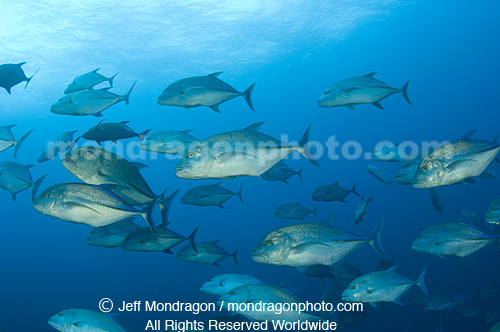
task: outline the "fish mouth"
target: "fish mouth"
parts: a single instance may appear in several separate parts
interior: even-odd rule
[[[70,155],[66,155],[63,159],[62,162],[65,167],[69,169],[71,168],[72,169],[77,168],[77,164],[72,158]]]

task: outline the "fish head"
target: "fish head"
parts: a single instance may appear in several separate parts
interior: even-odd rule
[[[51,112],[55,114],[71,114],[72,107],[73,105],[71,101],[71,96],[73,95],[69,94],[71,95],[66,95],[62,97],[51,106],[50,111]]]
[[[167,87],[161,94],[158,98],[157,102],[159,105],[168,106],[180,106],[184,105],[184,102],[186,98],[186,89],[180,87],[176,88]]]
[[[49,319],[48,324],[53,328],[59,331],[72,331],[73,329],[72,325],[75,321],[75,314],[70,310],[65,310],[53,316]]]
[[[419,167],[419,162],[415,160],[404,163],[397,172],[395,176],[396,183],[403,184],[414,184],[415,182],[414,177],[415,179],[415,175],[418,165]]]
[[[68,84],[67,88],[64,90],[64,94],[69,94],[73,92],[78,91],[78,89],[75,82],[73,80],[72,82]]]
[[[58,197],[60,196],[56,186],[54,186],[47,189],[34,199],[33,204],[33,208],[37,211],[43,214],[48,215],[54,215],[54,211],[58,208],[56,202]]]
[[[187,152],[185,156],[179,161],[176,167],[176,176],[180,178],[194,179],[207,177],[213,165],[214,159],[209,152],[208,147],[205,145],[200,144],[195,146]]]
[[[322,96],[318,99],[318,106],[321,107],[333,107],[343,105],[342,100],[342,98],[344,98],[346,94],[345,93],[342,89],[333,87],[335,88],[331,88],[324,92]]]
[[[97,161],[102,157],[104,157],[104,150],[97,147],[91,146],[84,146],[77,149],[70,151],[63,156],[62,162],[63,166],[70,172],[79,178],[83,179],[95,174],[100,163]]]
[[[285,233],[277,232],[273,232],[264,238],[253,252],[252,257],[254,262],[267,264],[280,265],[284,263],[288,257],[292,248],[292,242],[290,237]]]
[[[226,293],[226,291],[225,293],[226,288],[224,284],[224,280],[225,280],[223,276],[217,276],[212,278],[202,285],[200,289],[202,292],[214,295],[222,295]]]
[[[439,252],[439,250],[437,250],[439,246],[439,242],[433,234],[427,229],[418,236],[414,241],[412,245],[412,249],[421,252],[430,253]]]
[[[343,292],[341,297],[342,301],[349,302],[360,302],[360,301],[364,296],[364,295],[369,293],[367,287],[367,285],[358,279],[355,279]]]
[[[223,302],[224,303],[246,303],[253,299],[251,298],[252,293],[250,287],[247,285],[242,285],[230,290],[230,291],[221,296],[220,297],[218,302],[219,304]]]
[[[443,179],[445,169],[444,166],[440,160],[427,157],[422,160],[417,168],[414,179],[415,182],[414,185],[415,188],[428,188],[435,187],[440,185]]]
[[[381,161],[390,161],[396,158],[397,154],[397,148],[386,145],[382,145],[376,147],[371,156],[372,160]]]

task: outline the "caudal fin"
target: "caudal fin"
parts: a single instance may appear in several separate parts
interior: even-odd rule
[[[242,195],[243,183],[240,187],[239,191],[236,193],[236,197],[237,195],[242,203],[243,203]]]
[[[236,266],[238,266],[237,255],[239,249],[236,249],[234,253],[232,255],[234,261]]]
[[[309,126],[305,131],[299,143],[299,147],[298,152],[304,156],[307,159],[315,166],[319,166],[319,164],[313,157],[310,153],[307,144],[308,146],[309,140],[309,134],[311,126]]]
[[[408,92],[409,81],[410,83],[409,79],[401,89],[401,93],[407,102],[411,105],[413,105],[409,97]]]
[[[110,87],[113,87],[113,81],[115,77],[119,74],[119,72],[117,73],[112,76],[108,78],[108,81],[110,85]]]
[[[16,141],[14,148],[14,158],[18,159],[17,158],[17,155],[19,151],[20,148],[27,138],[34,130],[31,130],[25,134]]]
[[[137,79],[133,84],[129,90],[125,96],[124,94],[124,99],[126,104],[129,105],[129,100],[131,93],[137,82]]]
[[[429,293],[426,287],[425,283],[425,279],[427,268],[427,266],[426,266],[421,273],[416,282],[416,284],[421,290],[425,295],[429,296]]]
[[[28,84],[35,75],[36,75],[40,68],[39,67],[31,77],[27,78],[26,84],[24,88],[25,90],[26,88],[28,85]]]
[[[319,217],[317,213],[317,211],[318,207],[315,207],[312,211],[312,213],[317,217],[315,218],[319,219]]]
[[[141,143],[142,142],[143,142],[147,135],[151,130],[149,130],[151,129],[147,130],[139,134],[138,137]]]
[[[301,169],[296,172],[296,173],[298,176],[301,182],[303,182],[302,176],[302,172],[303,170],[301,167]]]
[[[196,228],[186,239],[190,244],[195,252],[198,252],[195,241],[195,236],[198,230],[198,228]]]
[[[377,226],[372,233],[370,237],[370,241],[369,243],[376,252],[383,256],[385,255],[385,252],[383,246],[382,248],[381,239],[381,232],[384,224],[384,220],[381,220],[381,221]]]
[[[153,209],[157,203],[160,197],[156,197],[154,200],[141,211],[141,215],[144,219],[150,228],[155,234],[156,232],[155,227],[153,219]]]
[[[255,85],[255,83],[254,83],[248,87],[242,94],[243,97],[246,101],[248,105],[252,111],[255,111],[251,98],[251,94]]]
[[[37,195],[38,190],[40,186],[43,181],[47,176],[49,174],[46,174],[42,176],[34,182],[33,181],[32,190],[32,201],[34,201]]]
[[[167,197],[165,198],[163,194],[161,198],[158,202],[158,206],[159,205],[162,222],[162,224],[166,226],[168,223],[168,218],[169,210],[175,197],[179,193],[180,189],[178,189],[175,191]]]
[[[356,190],[356,186],[354,183],[353,186],[351,190],[351,194],[352,193],[359,197],[360,196],[358,192]]]

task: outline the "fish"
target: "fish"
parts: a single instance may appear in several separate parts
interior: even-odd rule
[[[489,206],[487,211],[485,219],[487,223],[496,225],[500,225],[500,199],[495,199],[497,200],[492,201]]]
[[[163,252],[169,254],[173,254],[171,250],[174,247],[185,241],[190,242],[190,246],[192,246],[196,252],[197,248],[194,241],[198,228],[197,228],[187,237],[184,236],[170,229],[163,225],[155,227],[155,233],[148,227],[138,229],[129,233],[122,242],[120,246],[123,249],[128,251],[149,252]]]
[[[428,188],[456,184],[468,178],[479,176],[491,163],[496,157],[500,149],[500,145],[496,142],[492,142],[469,139],[460,139],[444,145],[430,152],[419,164],[415,177],[414,188]]]
[[[301,301],[298,297],[289,291],[278,287],[267,285],[242,285],[221,296],[218,301],[218,306],[223,306],[226,310],[230,309],[227,304],[229,303],[240,304],[256,304],[260,302],[267,304],[300,303]],[[263,310],[243,310],[231,311],[235,314],[239,314],[253,321],[280,320],[289,322],[306,321],[318,321],[322,319],[306,312],[292,311],[283,311],[278,315],[275,311]]]
[[[193,130],[184,130],[182,131],[163,131],[152,134],[146,138],[146,140],[141,143],[140,148],[143,150],[162,153],[167,154],[184,156],[190,150],[192,146],[198,142],[198,139],[189,134]]]
[[[195,245],[189,244],[183,247],[176,255],[177,259],[184,261],[195,263],[203,263],[213,265],[218,267],[220,262],[228,257],[232,257],[236,266],[237,264],[238,266],[237,257],[238,250],[231,254],[225,250],[218,246],[217,241],[213,241],[211,242],[195,243]]]
[[[80,136],[73,141],[73,135],[78,131],[76,130],[70,131],[65,132],[58,136],[56,142],[47,142],[45,148],[40,156],[36,162],[41,163],[54,159],[59,153],[65,153],[65,152],[74,148],[80,138]]]
[[[98,68],[90,72],[76,76],[71,83],[69,83],[67,87],[64,91],[64,94],[68,94],[79,91],[83,90],[92,89],[94,86],[103,82],[108,82],[111,89],[113,86],[113,82],[114,78],[119,74],[117,73],[110,77],[106,77],[102,75],[97,72],[101,68]]]
[[[169,218],[168,217],[171,206],[173,202],[173,201],[179,192],[180,190],[179,188],[172,193],[168,196],[165,197],[166,192],[163,193],[158,201],[158,203],[160,211],[162,221],[164,226],[167,226],[169,222]]]
[[[280,181],[288,185],[288,180],[296,174],[299,178],[302,183],[302,167],[300,170],[296,171],[291,168],[283,162],[280,162],[265,172],[260,175],[260,179],[261,178],[268,181]]]
[[[345,106],[353,110],[355,105],[366,104],[372,104],[378,108],[383,109],[380,101],[396,93],[400,94],[404,97],[408,104],[412,105],[408,93],[409,80],[401,89],[394,88],[379,80],[374,78],[376,73],[372,72],[365,75],[346,79],[333,84],[329,89],[325,91],[318,101],[318,106],[323,107],[334,107]]]
[[[124,328],[110,317],[104,313],[83,309],[76,309],[67,309],[51,317],[48,323],[51,327],[59,331],[64,332],[127,332]]]
[[[394,183],[384,171],[376,166],[372,164],[368,164],[366,167],[367,171],[376,178],[387,186],[389,186]]]
[[[336,201],[345,202],[345,198],[351,193],[357,196],[361,196],[356,192],[356,185],[354,184],[351,190],[349,190],[339,185],[338,181],[331,185],[323,185],[315,189],[312,195],[312,200],[317,201],[322,201],[331,202]]]
[[[332,273],[336,279],[350,282],[351,281],[356,278],[362,275],[363,274],[360,269],[359,266],[355,265],[346,262],[343,262],[339,263],[335,263],[330,266]]]
[[[200,291],[208,294],[220,296],[225,294],[229,292],[237,287],[244,285],[260,285],[264,283],[252,275],[248,274],[232,274],[224,274],[213,277],[201,286]]]
[[[430,193],[430,197],[431,203],[433,207],[439,215],[444,216],[444,212],[443,214],[441,199],[437,192],[432,188],[431,187]]]
[[[152,210],[157,201],[155,200],[141,211],[137,210],[109,190],[109,186],[100,186],[78,183],[63,183],[51,186],[42,192],[33,202],[33,207],[36,211],[48,216],[60,219],[68,222],[85,224],[94,227],[100,227],[105,226],[137,216],[142,216],[151,229],[154,230],[154,223],[152,219]]]
[[[238,192],[233,192],[221,186],[222,181],[212,185],[208,185],[198,186],[190,189],[185,193],[181,199],[182,204],[201,206],[216,206],[220,208],[224,208],[223,204],[231,198],[235,196],[239,197],[240,201],[243,202],[242,195],[242,185]]]
[[[373,271],[375,272],[380,271],[384,271],[394,266],[394,261],[384,260],[380,260],[375,266]]]
[[[461,222],[452,222],[448,223],[443,223],[430,226],[423,231],[413,243],[412,248],[417,251],[442,256],[452,256],[465,257],[470,255],[487,245],[497,241],[500,237],[496,236],[490,235],[471,225]]]
[[[369,237],[361,237],[353,233],[331,225],[327,225],[323,223],[305,223],[285,226],[268,233],[260,242],[254,250],[252,256],[253,261],[264,264],[290,266],[295,267],[305,267],[315,265],[325,265],[329,266],[340,260],[367,243],[374,248],[377,253],[383,255],[384,251],[380,241],[381,232],[383,225],[383,221],[381,221]]]
[[[11,88],[22,82],[26,81],[25,89],[34,76],[38,71],[38,68],[35,72],[31,77],[27,77],[21,67],[27,62],[23,62],[15,64],[9,63],[0,65],[0,87],[4,88],[11,95]]]
[[[323,278],[328,278],[335,279],[335,277],[331,270],[331,266],[321,265],[314,265],[310,266],[301,268],[296,268],[300,271],[306,272],[305,273],[306,277],[307,276],[319,278],[320,280]]]
[[[371,156],[371,159],[375,161],[397,162],[401,162],[405,163],[418,157],[418,154],[406,154],[404,151],[404,147],[400,146],[396,146],[393,144],[388,145],[380,145],[376,147]]]
[[[93,229],[86,239],[86,244],[92,246],[102,247],[107,248],[113,248],[120,247],[122,242],[128,234],[142,227],[133,222],[134,217],[130,219],[126,220],[105,226],[96,228]]]
[[[96,141],[99,145],[103,142],[108,141],[112,141],[116,144],[118,140],[132,138],[137,137],[142,143],[150,130],[147,130],[141,133],[137,133],[127,125],[131,121],[124,121],[117,123],[109,122],[111,123],[103,123],[104,119],[95,126],[91,128],[86,132],[84,133],[82,137],[87,140],[91,140]]]
[[[463,304],[464,300],[463,296],[457,296],[441,294],[436,294],[429,296],[424,306],[424,310],[437,312],[438,311],[449,311]]]
[[[299,202],[293,203],[283,204],[277,207],[274,212],[274,216],[278,218],[285,219],[289,219],[304,220],[306,216],[310,214],[314,214],[318,219],[317,211],[317,207],[311,210],[303,206]]]
[[[17,195],[21,192],[30,188],[32,188],[32,198],[34,196],[42,181],[47,175],[42,176],[34,182],[31,173],[31,169],[35,165],[25,165],[17,162],[5,161],[0,162],[0,188],[9,192],[13,201],[17,201]]]
[[[66,153],[62,160],[63,166],[72,174],[82,181],[88,184],[98,185],[107,184],[116,184],[111,190],[131,205],[140,205],[149,204],[155,197],[155,195],[139,171],[148,166],[141,163],[134,162],[130,162],[110,151],[94,146],[84,146]]]
[[[425,285],[425,278],[427,267],[425,267],[416,281],[407,278],[395,272],[398,266],[394,266],[385,271],[373,272],[364,275],[351,282],[342,295],[342,301],[349,302],[356,302],[369,303],[376,307],[376,302],[390,302],[398,304],[402,304],[400,301],[400,297],[413,286],[418,286],[423,293],[427,295],[429,294]]]
[[[62,97],[51,106],[50,110],[53,114],[76,116],[83,116],[92,115],[96,117],[103,117],[102,112],[113,105],[122,101],[129,105],[130,95],[137,81],[136,81],[125,95],[118,95],[108,91],[111,88],[105,88],[94,90],[92,89],[73,92]]]
[[[11,147],[14,147],[13,153],[15,158],[17,158],[18,151],[27,138],[34,130],[29,131],[17,140],[14,137],[10,130],[17,125],[9,125],[7,126],[0,126],[0,152],[1,152]]]
[[[319,165],[310,154],[307,148],[309,137],[310,126],[306,129],[298,146],[288,145],[260,132],[259,129],[264,122],[257,122],[243,129],[215,135],[202,140],[191,149],[178,163],[176,167],[176,176],[180,178],[193,179],[206,179],[210,178],[229,179],[244,176],[254,176],[258,177],[289,156],[292,152],[297,151],[315,165]]]
[[[400,168],[397,172],[395,177],[395,181],[397,184],[408,185],[412,185],[416,183],[415,175],[420,162],[420,159],[415,159],[406,162],[402,164]]]
[[[251,96],[255,83],[253,84],[243,92],[239,92],[231,86],[218,78],[222,71],[204,76],[189,77],[175,82],[169,85],[161,94],[158,98],[157,104],[165,106],[178,106],[183,107],[188,110],[195,107],[206,106],[218,113],[220,113],[219,105],[223,103],[240,96],[244,98],[251,110],[254,110]]]
[[[354,221],[355,225],[359,224],[366,213],[367,208],[371,200],[372,202],[373,200],[373,196],[371,195],[367,200],[362,197],[360,202],[357,206],[354,213]]]

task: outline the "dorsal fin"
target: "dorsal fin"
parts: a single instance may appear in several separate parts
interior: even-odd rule
[[[374,78],[374,77],[376,74],[376,72],[371,72],[362,76],[365,76],[363,77],[373,78]]]
[[[123,124],[127,124],[131,122],[129,121],[122,121],[119,123]]]
[[[463,134],[462,139],[471,139],[475,133],[477,129],[474,129],[468,132],[464,135]]]
[[[194,130],[189,129],[187,130],[181,130],[180,132],[188,134]]]
[[[260,127],[266,122],[262,121],[261,122],[257,122],[250,125],[243,129],[243,130],[252,131],[256,131],[258,132]]]
[[[105,120],[104,119],[102,120],[96,125],[96,129],[98,129],[100,126]]]
[[[222,71],[218,72],[215,72],[208,75],[206,76],[215,77],[213,78],[218,78],[218,76],[219,76],[224,72]]]
[[[384,271],[387,272],[391,272],[396,273],[396,269],[399,267],[396,265],[395,265],[391,267]]]
[[[106,92],[113,87],[106,87],[104,88],[98,89],[101,91],[106,91]]]
[[[26,62],[23,62],[15,64],[20,67],[25,64],[26,64]]]
[[[98,68],[96,69],[90,72],[94,73],[98,73],[96,72],[102,68]]]

